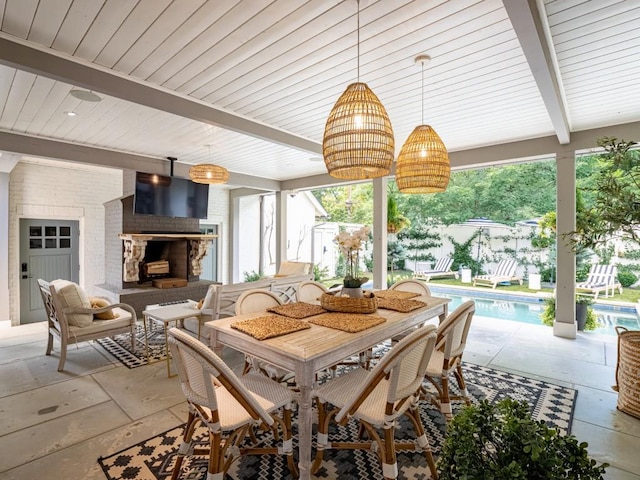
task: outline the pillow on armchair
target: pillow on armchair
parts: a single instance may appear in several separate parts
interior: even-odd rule
[[[95,309],[105,307],[110,305],[110,302],[108,300],[98,297],[89,297],[91,308]],[[114,310],[109,310],[109,311],[98,313],[94,313],[94,318],[100,320],[109,320],[118,318],[120,314],[114,313]]]
[[[51,282],[63,308],[74,307],[87,308],[91,308],[91,304],[85,291],[78,285],[67,280],[58,279]],[[78,314],[67,314],[66,317],[69,325],[79,327],[86,327],[91,325],[93,321],[93,315],[89,313],[85,314],[76,313]]]

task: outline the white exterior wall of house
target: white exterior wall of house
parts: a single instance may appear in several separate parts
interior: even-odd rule
[[[69,163],[36,160],[19,162],[10,173],[9,188],[9,266],[9,315],[12,325],[19,324],[20,295],[19,286],[19,219],[24,218],[79,220],[81,245],[79,253],[80,269],[79,281],[89,295],[98,294],[94,286],[105,282],[105,233],[104,203],[123,196],[123,174],[122,170]],[[223,260],[228,250],[228,227],[229,197],[227,189],[211,186],[209,194],[209,206],[207,223],[216,223],[220,225],[221,255],[220,260],[223,279],[229,266]],[[117,235],[122,232],[110,232]]]
[[[20,218],[79,220],[81,244],[79,250],[80,271],[79,282],[90,295],[98,293],[93,291],[93,286],[104,282],[104,262],[105,256],[104,227],[105,223],[103,203],[121,196],[123,187],[122,170],[60,162],[20,161],[10,173],[9,198],[9,272],[10,316],[12,325],[19,324],[20,295],[19,286],[20,237],[19,224]]]

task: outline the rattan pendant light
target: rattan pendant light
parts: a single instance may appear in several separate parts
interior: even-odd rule
[[[432,127],[424,124],[424,67],[430,60],[430,56],[422,55],[415,58],[416,63],[420,62],[422,67],[422,125],[417,126],[409,136],[402,147],[397,160],[396,171],[396,183],[400,192],[405,193],[433,193],[445,191],[450,179],[450,164],[447,150],[441,139]]]
[[[205,184],[222,184],[227,182],[229,178],[229,173],[226,168],[216,165],[208,163],[209,164],[203,164],[195,165],[189,169],[189,174],[190,178],[193,182]],[[210,151],[211,147],[209,146],[209,162],[210,160]]]
[[[359,31],[360,25],[358,0],[357,51],[358,63],[357,82],[350,84],[338,100],[331,111],[326,123],[323,139],[323,154],[327,170],[331,176],[342,179],[367,179],[389,175],[395,153],[395,146],[392,126],[386,111],[378,98],[366,84],[360,82],[360,67],[359,63],[360,45]]]

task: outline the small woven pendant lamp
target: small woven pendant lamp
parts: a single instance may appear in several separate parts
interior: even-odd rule
[[[395,153],[395,145],[392,127],[386,110],[372,90],[365,83],[359,82],[359,25],[359,0],[358,3],[358,24],[357,28],[358,38],[357,46],[358,68],[358,81],[349,85],[333,107],[326,122],[323,140],[323,154],[328,173],[335,178],[346,179],[366,179],[384,176],[390,173]]]
[[[430,61],[430,56],[423,55],[416,57],[415,62],[422,62],[422,125],[417,126],[409,136],[402,147],[397,160],[396,171],[396,183],[400,192],[405,193],[433,193],[445,191],[450,179],[450,164],[447,150],[441,139],[432,127],[424,124],[424,64]]]
[[[227,182],[229,178],[229,173],[227,169],[223,167],[208,163],[210,164],[201,164],[192,166],[189,171],[189,177],[193,182],[205,184],[222,184]],[[210,147],[209,145],[209,160],[210,158]]]

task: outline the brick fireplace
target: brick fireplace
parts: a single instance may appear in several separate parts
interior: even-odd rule
[[[133,195],[105,202],[105,284],[97,286],[103,289],[112,302],[129,303],[140,316],[146,305],[190,298],[196,300],[203,298],[208,287],[212,282],[198,279],[202,268],[201,263],[213,236],[199,234],[199,219],[165,217],[133,214]],[[165,276],[187,279],[187,287],[163,289],[154,288],[151,280]],[[145,268],[145,264],[164,260],[168,262],[168,273],[164,275],[149,275]]]

